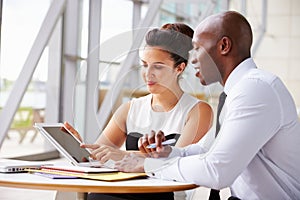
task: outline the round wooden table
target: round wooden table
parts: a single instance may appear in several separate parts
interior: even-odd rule
[[[24,188],[28,189],[49,190],[53,190],[69,192],[79,192],[86,193],[84,192],[107,193],[149,193],[170,192],[177,191],[193,189],[199,186],[189,183],[184,183],[150,178],[138,179],[122,181],[112,181],[112,182],[92,180],[82,179],[53,179],[33,174],[24,173],[0,174],[0,187]]]

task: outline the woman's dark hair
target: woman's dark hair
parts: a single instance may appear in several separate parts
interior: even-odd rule
[[[188,52],[193,48],[192,43],[192,38],[194,33],[193,29],[188,26],[188,25],[181,23],[170,23],[163,25],[160,29],[156,28],[149,31],[146,35],[145,39],[148,46],[157,46],[170,53],[171,57],[174,61],[176,66],[183,62],[187,65],[188,57]]]

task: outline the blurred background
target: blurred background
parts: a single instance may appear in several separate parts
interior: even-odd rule
[[[235,10],[241,13],[249,20],[254,32],[254,42],[252,48],[252,55],[259,67],[267,70],[279,76],[287,86],[295,101],[299,114],[300,102],[300,67],[300,0],[161,0],[4,0],[0,0],[0,158],[15,158],[25,160],[41,160],[56,159],[60,157],[59,153],[32,127],[35,122],[44,122],[51,123],[68,121],[79,131],[86,142],[91,143],[96,139],[118,105],[131,99],[148,94],[140,75],[139,58],[139,50],[143,45],[143,37],[150,27],[158,27],[165,23],[184,22],[195,28],[206,16],[227,10]],[[201,86],[195,77],[193,68],[189,66],[186,70],[181,83],[184,89],[199,98],[209,102],[215,110],[218,95],[223,88],[217,84],[206,87]],[[16,189],[0,188],[1,192],[0,199],[15,199],[19,197],[25,199],[53,198],[53,191],[35,191]],[[199,188],[196,199],[200,199],[206,191],[202,192],[203,188]],[[224,196],[228,195],[225,190]]]
[[[246,16],[252,26],[254,34],[254,41],[252,49],[252,54],[259,67],[272,72],[280,77],[291,92],[298,108],[300,107],[300,67],[300,0],[271,0],[116,0],[0,0],[1,4],[0,83],[0,157],[13,157],[40,160],[59,157],[58,153],[35,130],[32,126],[35,122],[46,122],[50,123],[68,121],[78,129],[86,142],[93,142],[98,136],[117,106],[131,98],[141,96],[147,93],[139,72],[139,62],[138,51],[143,45],[143,37],[149,28],[158,27],[167,22],[185,22],[195,29],[199,22],[209,15],[227,10],[237,10]],[[189,66],[186,71],[182,83],[185,90],[215,106],[217,97],[222,88],[217,84],[207,87],[201,86],[195,77],[193,68]]]

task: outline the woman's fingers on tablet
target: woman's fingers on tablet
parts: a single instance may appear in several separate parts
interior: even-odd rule
[[[64,122],[65,127],[70,131],[73,132],[74,131],[78,132],[67,122]]]
[[[83,141],[80,135],[77,130],[72,127],[74,126],[71,126],[68,122],[64,122],[65,127],[78,139],[82,142]]]
[[[88,148],[94,150],[100,147],[100,145],[96,144],[85,144],[83,143],[79,146],[82,148]]]

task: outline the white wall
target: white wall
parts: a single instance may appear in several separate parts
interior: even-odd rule
[[[300,107],[300,29],[300,0],[268,0],[267,17],[267,22],[266,33],[259,48],[254,57],[259,67],[267,70],[279,76],[287,86],[293,97],[297,106]],[[262,13],[261,4],[262,0],[259,1],[255,0],[247,0],[247,16],[253,28],[254,38],[257,37]],[[233,1],[231,5],[233,9],[241,10],[239,8],[238,1]]]

